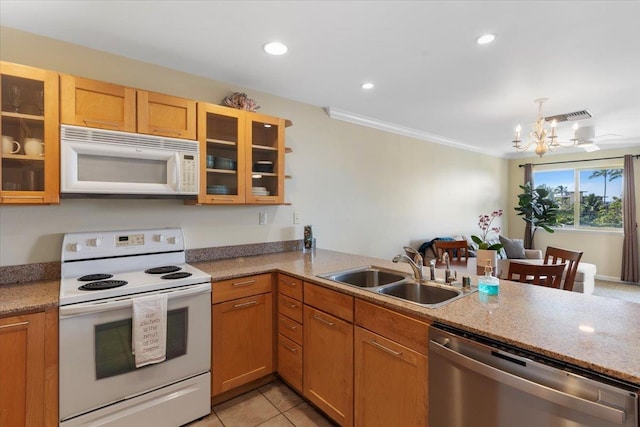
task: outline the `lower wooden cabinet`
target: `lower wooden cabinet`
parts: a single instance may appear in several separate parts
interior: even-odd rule
[[[304,331],[303,382],[304,396],[342,426],[353,426],[353,323],[308,305],[307,295],[313,295],[313,291],[307,293],[307,283],[305,283],[304,294],[305,301],[303,317]],[[348,301],[353,307],[353,298],[333,291],[322,289]],[[328,310],[332,310],[337,306],[328,306]],[[315,289],[315,285],[308,285]]]
[[[360,327],[355,327],[355,372],[354,379],[355,399],[354,403],[356,426],[376,427],[401,426],[426,426],[428,421],[427,404],[427,378],[428,362],[426,356]]]
[[[235,298],[233,289],[237,289],[237,295],[246,295],[248,286],[256,286],[257,291],[265,291],[263,275],[236,281],[219,282],[221,288],[232,290],[225,294],[229,300],[212,305],[212,397],[222,393],[261,378],[272,373],[274,369],[273,334],[273,301],[271,292]],[[215,295],[218,284],[213,284],[213,295]],[[237,287],[233,287],[234,282]]]
[[[58,401],[57,338],[58,322],[57,309],[52,311],[1,318],[0,325],[0,426],[49,426],[58,425]]]
[[[355,425],[368,427],[405,426],[428,426],[428,323],[361,300],[355,300],[355,330],[354,397]]]

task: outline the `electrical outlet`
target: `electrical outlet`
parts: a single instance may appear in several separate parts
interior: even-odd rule
[[[300,224],[300,216],[298,212],[294,212],[293,217],[293,224]]]
[[[259,225],[266,225],[267,221],[267,213],[265,212],[260,212],[259,215]]]

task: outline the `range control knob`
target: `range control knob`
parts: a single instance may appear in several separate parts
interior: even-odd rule
[[[165,240],[165,236],[162,234],[158,234],[154,236],[154,240],[160,243],[163,243]]]
[[[167,238],[167,243],[172,244],[176,244],[177,242],[177,241],[176,237],[171,237]]]
[[[103,241],[99,238],[93,238],[95,239],[90,239],[88,242],[89,245],[92,246],[97,247],[101,246],[102,242]]]
[[[78,243],[73,243],[71,244],[70,245],[70,250],[74,252],[79,252],[81,251],[83,247],[82,244]]]

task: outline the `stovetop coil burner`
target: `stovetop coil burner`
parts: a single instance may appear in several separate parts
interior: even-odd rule
[[[166,274],[162,276],[161,275],[161,279],[180,279],[188,277],[190,277],[192,274],[188,272],[176,272],[174,273]]]
[[[145,270],[145,273],[150,274],[163,274],[175,272],[176,272],[182,269],[181,268],[177,266],[163,266],[159,267],[156,267]]]
[[[83,285],[78,288],[80,290],[101,290],[114,288],[126,285],[129,282],[122,280],[104,280],[102,281],[98,281],[87,283]]]
[[[104,280],[109,279],[113,277],[113,275],[109,274],[88,274],[90,275],[85,275],[76,279],[79,281],[88,281],[90,282]]]

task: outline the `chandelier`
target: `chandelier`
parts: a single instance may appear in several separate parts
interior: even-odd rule
[[[575,147],[578,143],[577,132],[578,124],[574,122],[573,129],[573,137],[569,143],[559,143],[556,133],[557,122],[554,118],[547,129],[547,121],[542,114],[542,104],[549,98],[541,98],[534,101],[539,104],[538,111],[538,116],[536,121],[533,125],[533,130],[528,134],[529,140],[523,145],[520,138],[522,129],[519,124],[515,130],[515,138],[513,141],[513,147],[519,152],[525,151],[530,147],[535,145],[535,153],[541,157],[548,151],[553,151],[558,148],[568,148]]]

